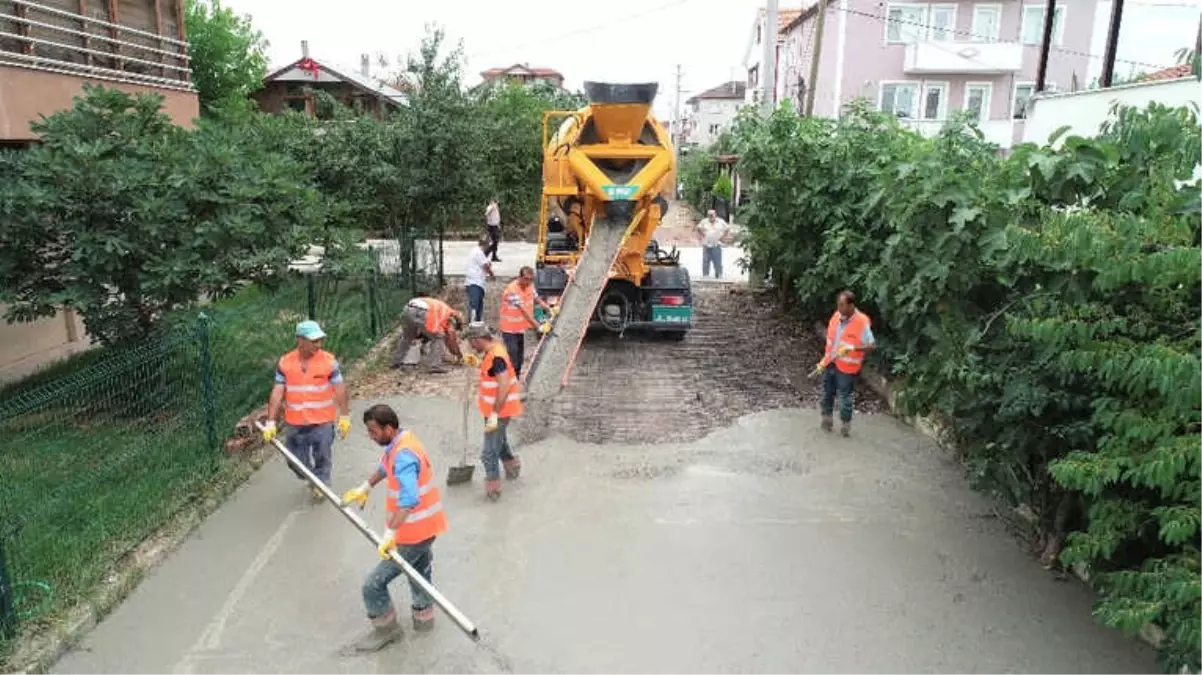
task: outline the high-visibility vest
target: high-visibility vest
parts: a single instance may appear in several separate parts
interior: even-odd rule
[[[450,305],[436,298],[428,297],[421,297],[410,301],[410,305],[425,308],[425,318],[424,331],[430,335],[441,335],[446,332],[448,323],[453,311]]]
[[[534,295],[535,290],[532,284],[523,291],[517,279],[507,285],[502,294],[499,316],[498,329],[504,333],[521,333],[535,326],[524,317],[520,308],[511,301],[515,295],[519,300],[520,306],[525,308],[528,313],[533,317]]]
[[[498,418],[512,418],[520,416],[524,409],[521,399],[521,384],[517,378],[514,366],[506,350],[502,344],[493,341],[481,361],[479,378],[478,401],[478,409],[486,417],[496,411]],[[504,405],[501,409],[495,410],[496,401],[499,390],[499,382],[497,378],[489,374],[494,361],[498,356],[506,361],[506,371],[513,380]]]
[[[838,371],[848,374],[858,374],[861,370],[865,355],[864,350],[854,349],[841,356],[837,355],[838,345],[834,342],[843,315],[836,311],[828,322],[826,344],[826,360],[833,360]],[[843,329],[839,344],[844,344],[850,346],[857,346],[861,344],[864,331],[871,323],[869,317],[861,311],[856,310]]]
[[[324,350],[318,350],[304,365],[298,350],[291,350],[280,359],[278,367],[285,379],[284,402],[285,422],[291,426],[305,426],[332,423],[337,419],[334,385],[329,381],[337,362],[332,354]]]
[[[444,533],[447,529],[447,520],[443,511],[439,488],[435,485],[432,466],[422,444],[411,431],[405,430],[398,435],[385,453],[380,467],[386,476],[387,484],[386,511],[389,515],[389,522],[399,507],[400,483],[395,473],[396,454],[407,450],[416,456],[419,464],[418,479],[418,504],[411,509],[402,525],[395,531],[395,543],[403,545],[416,544]]]

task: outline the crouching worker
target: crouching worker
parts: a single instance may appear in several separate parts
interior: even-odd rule
[[[391,366],[394,369],[401,367],[412,343],[419,338],[429,341],[430,348],[426,366],[428,371],[434,373],[443,373],[448,372],[442,362],[444,349],[450,351],[456,362],[461,362],[462,356],[459,346],[458,332],[462,327],[464,320],[463,314],[441,300],[431,297],[418,297],[408,302],[401,316],[401,328]]]
[[[479,366],[478,408],[485,420],[484,447],[482,457],[486,475],[486,496],[493,501],[499,499],[501,492],[500,469],[503,461],[507,479],[516,479],[520,473],[520,458],[513,454],[507,438],[507,427],[511,420],[520,416],[523,412],[522,389],[506,348],[496,339],[486,325],[477,322],[469,325],[464,334],[471,346],[481,356],[469,355],[463,359],[465,364]]]
[[[400,638],[403,633],[387,585],[404,572],[391,558],[393,549],[427,581],[432,579],[432,546],[435,539],[448,529],[431,463],[420,441],[411,430],[401,428],[397,414],[388,405],[376,404],[364,413],[363,420],[371,439],[385,448],[379,467],[363,484],[347,492],[342,499],[343,507],[356,502],[363,509],[370,491],[378,482],[385,481],[387,489],[386,506],[387,516],[386,531],[378,551],[382,560],[365,580],[362,589],[365,608],[372,625],[371,630],[353,645],[354,652],[375,652]],[[410,579],[412,619],[414,630],[427,631],[433,629],[434,609],[432,598]]]

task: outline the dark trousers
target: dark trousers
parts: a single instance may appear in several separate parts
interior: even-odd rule
[[[331,485],[332,455],[332,448],[335,432],[334,423],[291,427],[284,442],[287,449],[319,479],[327,485]],[[304,475],[289,463],[289,467],[298,478],[304,479]]]
[[[853,414],[853,390],[855,381],[858,376],[839,372],[833,363],[825,369],[823,384],[823,393],[821,401],[821,414],[828,417],[833,415],[836,393],[840,402],[840,418],[842,422],[850,422]]]
[[[520,378],[524,361],[524,353],[525,333],[502,333],[502,337],[503,343],[512,361],[515,370],[516,376]]]
[[[404,574],[401,567],[389,559],[380,561],[363,583],[362,594],[368,617],[374,619],[384,616],[394,607],[387,587],[394,579]],[[398,545],[397,551],[401,558],[411,565],[427,582],[432,581],[433,537],[422,542],[410,545]],[[409,584],[412,598],[411,607],[414,611],[423,610],[431,605],[433,601],[416,582],[410,580]]]
[[[484,321],[483,313],[484,309],[485,291],[484,287],[472,284],[466,286],[469,314],[468,318],[469,322]]]
[[[485,252],[494,261],[498,261],[497,255],[500,238],[500,226],[495,226],[489,225],[487,227],[490,240],[490,247]]]

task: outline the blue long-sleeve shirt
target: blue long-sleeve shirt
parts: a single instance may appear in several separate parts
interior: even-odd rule
[[[412,508],[418,505],[419,501],[418,479],[419,467],[419,458],[412,452],[404,448],[395,454],[393,466],[394,474],[400,484],[400,491],[398,497],[398,506],[402,508]],[[377,471],[377,476],[382,480],[386,480],[386,473],[384,463],[387,459],[388,454],[399,441],[403,430],[398,430],[397,435],[386,449],[381,459],[380,465]]]

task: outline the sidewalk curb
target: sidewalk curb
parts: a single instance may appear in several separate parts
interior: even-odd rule
[[[23,673],[45,673],[68,651],[75,646],[129,595],[146,575],[183,544],[204,520],[221,506],[274,454],[269,446],[260,445],[242,455],[230,474],[208,488],[128,554],[114,564],[99,587],[88,598],[68,610],[49,627],[32,629],[28,634],[18,637],[13,655],[3,665],[6,672]]]
[[[865,364],[861,371],[860,379],[871,390],[887,402],[890,413],[934,442],[936,446],[959,457],[961,452],[950,439],[950,424],[937,418],[922,416],[905,416],[898,412],[893,382]],[[1145,623],[1137,635],[1138,639],[1157,650],[1161,648],[1165,635],[1164,629],[1155,623]],[[1087,565],[1075,564],[1065,569],[1092,590],[1091,573]],[[1034,524],[1035,514],[1028,504],[1020,504],[1011,509],[1014,515],[1028,524]]]

